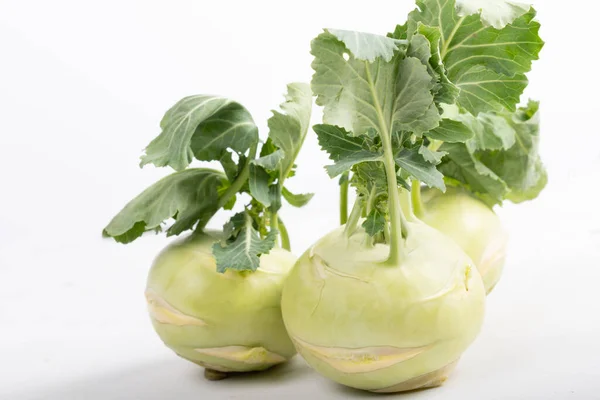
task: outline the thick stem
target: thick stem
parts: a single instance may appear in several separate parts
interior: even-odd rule
[[[359,197],[357,197],[354,204],[348,220],[346,224],[344,232],[347,237],[349,237],[353,234],[355,230],[362,213],[363,208],[362,205],[362,199]]]
[[[386,221],[386,223],[384,225],[383,234],[385,242],[389,244],[390,242],[390,235],[389,226]]]
[[[348,199],[349,177],[349,173],[347,170],[342,176],[343,183],[340,184],[340,225],[346,224],[348,220]]]
[[[386,172],[388,191],[388,204],[391,224],[390,245],[390,254],[387,262],[392,265],[398,265],[401,259],[403,246],[402,233],[402,220],[403,218],[399,199],[395,165],[390,137],[386,132],[382,132],[381,137],[384,150],[384,165]]]
[[[270,215],[270,228],[273,229],[278,230],[279,228],[279,220],[277,212],[271,212]]]
[[[223,208],[230,200],[234,196],[239,192],[249,177],[249,173],[251,161],[255,159],[257,151],[258,143],[254,143],[250,148],[248,157],[245,164],[243,168],[234,181],[218,200],[217,206],[217,210]],[[195,229],[196,232],[202,232],[210,220],[210,218],[199,222]]]
[[[278,218],[278,226],[279,234],[281,241],[281,247],[286,250],[291,251],[291,248],[290,241],[287,229],[281,218]]]
[[[218,207],[220,208],[224,207],[233,196],[238,193],[248,179],[251,161],[256,157],[257,148],[257,144],[255,142],[250,149],[249,155],[243,168],[235,180],[227,190],[223,194],[219,199],[218,203]]]
[[[412,209],[414,213],[418,218],[422,218],[424,214],[424,207],[421,196],[421,184],[419,180],[414,179],[412,180],[411,191]]]
[[[385,120],[378,98],[368,64],[365,69],[370,88],[378,118],[380,128],[379,135],[382,141],[382,145],[384,152],[384,165],[386,174],[388,189],[388,205],[390,217],[391,228],[390,243],[390,253],[387,262],[390,265],[398,265],[401,259],[404,245],[402,237],[402,212],[398,194],[398,187],[396,175],[395,163],[391,140],[391,133]]]
[[[376,195],[376,186],[373,186],[372,190],[371,191],[367,200],[366,211],[366,215],[370,214],[374,206],[374,203]]]
[[[419,222],[418,218],[414,215],[411,198],[411,193],[407,190],[403,188],[399,188],[399,196],[401,205],[403,210],[402,218],[402,228],[403,226],[402,234],[404,238],[408,237],[409,233],[409,227],[408,222]]]

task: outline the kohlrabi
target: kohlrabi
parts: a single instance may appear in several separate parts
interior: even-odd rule
[[[193,232],[171,244],[158,255],[148,276],[146,297],[153,326],[164,343],[181,357],[205,367],[209,378],[225,377],[227,373],[263,370],[290,359],[296,351],[286,332],[281,316],[280,301],[283,282],[296,259],[291,253],[288,234],[278,214],[283,197],[293,206],[301,207],[309,201],[313,194],[293,194],[284,185],[285,179],[294,174],[294,162],[307,134],[311,111],[312,97],[309,86],[304,84],[291,84],[281,113],[276,111],[268,121],[269,137],[258,152],[259,140],[258,129],[248,111],[238,103],[221,97],[199,95],[183,98],[168,111],[161,122],[162,132],[145,150],[141,165],[169,166],[178,171],[160,180],[131,201],[105,228],[104,234],[122,243],[129,243],[148,231],[160,231],[170,219],[174,222],[166,227],[167,236],[176,235],[188,230]],[[207,223],[221,209],[232,210],[243,197],[250,199],[218,232],[206,230]],[[205,168],[188,168],[193,159],[220,162],[223,171]]]
[[[418,219],[413,213],[410,190],[416,191],[423,184],[444,192],[448,182],[458,181],[445,157],[454,160],[450,146],[470,147],[476,132],[463,120],[449,116],[444,109],[455,107],[458,113],[476,118],[483,113],[512,113],[526,84],[525,72],[541,47],[533,9],[514,10],[512,23],[494,28],[488,12],[460,15],[454,0],[418,0],[419,8],[410,14],[408,22],[386,37],[370,34],[329,29],[312,41],[313,70],[312,90],[323,108],[323,124],[314,127],[320,143],[334,163],[326,168],[331,177],[341,175],[342,195],[340,218],[345,225],[320,239],[299,259],[283,286],[282,311],[285,325],[297,349],[312,367],[322,374],[344,385],[377,392],[397,392],[440,385],[479,332],[484,316],[485,292],[483,282],[473,261],[454,240]],[[357,189],[357,198],[349,218],[345,211],[345,189],[348,183]],[[470,165],[464,173],[468,175],[490,175],[477,165]],[[480,154],[467,153],[478,161]]]
[[[498,217],[491,208],[468,192],[463,189],[449,187],[445,194],[436,189],[426,189],[423,195],[423,202],[418,216],[424,222],[442,232],[455,241],[466,252],[476,265],[484,283],[487,294],[493,289],[500,277],[505,262],[508,236]]]
[[[534,199],[546,185],[547,175],[538,153],[539,129],[538,103],[532,101],[525,107],[520,108],[515,112],[498,112],[482,113],[476,118],[467,113],[451,116],[466,125],[475,134],[465,143],[444,143],[439,150],[444,156],[438,168],[446,177],[447,182],[455,186],[444,193],[437,190],[426,190],[421,199],[420,186],[413,187],[413,205],[417,216],[425,222],[446,234],[458,243],[477,265],[488,293],[494,288],[500,279],[506,257],[508,236],[492,207],[507,200],[517,203]]]
[[[539,103],[532,101],[525,107],[514,109],[528,81],[524,74],[530,71],[532,62],[537,59],[543,43],[538,34],[540,24],[533,20],[537,12],[528,6],[500,0],[457,0],[455,12],[454,1],[417,1],[419,8],[411,13],[406,24],[400,25],[388,36],[407,41],[415,29],[430,40],[430,47],[434,53],[429,68],[442,73],[435,99],[440,103],[445,124],[435,132],[421,152],[422,156],[432,163],[440,164],[437,169],[444,174],[446,184],[465,189],[437,195],[434,204],[420,204],[420,186],[412,187],[415,213],[428,224],[442,231],[456,241],[472,258],[482,275],[488,293],[494,288],[500,278],[504,263],[508,237],[492,208],[506,200],[518,202],[534,199],[546,185],[547,176],[538,154],[539,138]],[[347,195],[347,186],[341,185],[342,199]],[[341,215],[345,214],[346,204],[341,200]]]

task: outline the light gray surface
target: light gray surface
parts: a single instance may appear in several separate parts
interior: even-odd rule
[[[181,0],[167,2],[110,0],[105,2],[0,0],[0,108],[1,112],[0,149],[0,399],[15,400],[305,399],[368,398],[373,396],[340,387],[315,374],[299,361],[271,372],[219,382],[204,382],[200,369],[172,355],[159,341],[148,322],[143,295],[146,274],[153,257],[169,240],[153,235],[126,247],[100,239],[100,230],[127,200],[168,171],[136,167],[141,150],[157,133],[161,114],[178,99],[190,93],[221,93],[248,105],[260,126],[280,101],[287,81],[310,79],[309,41],[323,26],[386,33],[412,8],[412,1],[382,1],[306,0],[300,4],[261,0],[221,2]],[[542,152],[551,180],[546,190],[537,201],[517,206],[509,205],[498,211],[511,235],[510,253],[504,278],[489,299],[484,329],[445,387],[400,397],[414,399],[507,400],[600,400],[600,215],[598,208],[600,174],[599,85],[595,72],[597,57],[592,38],[597,37],[599,3],[589,0],[574,2],[537,1],[545,45],[541,61],[535,63],[528,95],[542,100]],[[337,185],[321,170],[327,159],[311,136],[300,155],[298,176],[289,182],[293,190],[318,192],[311,204],[303,210],[282,209],[295,248],[299,252],[337,224]]]

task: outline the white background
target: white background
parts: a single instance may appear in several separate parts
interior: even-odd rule
[[[281,102],[286,82],[310,80],[309,42],[324,26],[384,33],[403,21],[413,2],[376,0],[232,1],[0,1],[0,399],[147,399],[361,398],[369,395],[337,386],[315,374],[299,360],[269,373],[214,383],[202,380],[201,370],[165,350],[149,324],[143,295],[146,273],[155,254],[169,242],[162,236],[148,236],[126,247],[100,238],[101,229],[130,198],[170,171],[138,167],[138,158],[146,144],[159,133],[158,123],[164,111],[186,94],[211,93],[233,97],[249,108],[262,128],[272,108]],[[542,153],[551,178],[547,188],[536,201],[518,206],[508,205],[498,211],[513,236],[504,279],[489,299],[485,325],[479,339],[465,354],[455,374],[443,388],[407,395],[414,399],[600,399],[600,215],[599,211],[600,155],[597,17],[600,10],[597,2],[546,0],[537,3],[546,46],[531,75],[528,95],[543,101]],[[337,223],[337,185],[321,170],[327,161],[311,135],[298,161],[300,173],[289,184],[296,190],[318,192],[311,204],[302,210],[283,209],[296,252],[300,252]]]

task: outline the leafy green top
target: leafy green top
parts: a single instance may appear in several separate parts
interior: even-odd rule
[[[544,43],[538,36],[539,24],[534,19],[536,10],[506,2],[496,3],[499,8],[495,10],[483,0],[433,0],[417,0],[418,9],[409,14],[408,21],[386,37],[370,34],[328,29],[313,40],[311,50],[314,57],[312,89],[317,98],[317,104],[324,107],[323,124],[314,126],[321,147],[328,152],[334,164],[325,168],[331,177],[353,171],[352,181],[359,194],[358,202],[368,214],[364,227],[370,235],[395,243],[402,215],[394,210],[399,208],[397,185],[409,189],[412,181],[445,190],[445,184],[462,185],[477,193],[491,205],[506,199],[521,201],[535,197],[544,186],[546,178],[537,150],[537,102],[517,110],[516,106],[527,83],[526,75]],[[392,234],[386,235],[386,226],[389,218]],[[475,3],[483,7],[473,12]],[[390,260],[396,257],[391,248]]]
[[[460,91],[457,101],[458,105],[476,116],[479,112],[508,110],[514,111],[519,98],[527,84],[527,80],[524,74],[530,71],[532,61],[538,59],[538,55],[544,44],[538,33],[540,24],[534,20],[536,12],[532,7],[523,12],[523,6],[518,6],[503,1],[465,0],[459,3],[459,11],[455,0],[418,0],[417,4],[419,8],[410,13],[407,24],[396,28],[395,32],[389,35],[400,40],[415,31],[426,35],[439,52],[435,61],[442,63],[449,79]],[[437,28],[439,39],[425,33],[432,28]],[[471,13],[479,10],[480,6],[481,12]]]
[[[490,206],[501,203],[506,199],[518,203],[536,198],[547,184],[547,174],[539,155],[539,103],[531,100],[528,105],[520,108],[516,112],[482,113],[477,118],[469,114],[461,114],[454,117],[467,125],[475,133],[473,138],[465,143],[444,143],[439,149],[448,153],[439,168],[450,184],[463,186],[476,194]]]
[[[285,103],[281,105],[283,113],[276,110],[268,122],[270,130],[269,139],[263,144],[257,159],[259,141],[258,130],[248,110],[238,103],[221,97],[202,95],[185,97],[166,113],[161,122],[162,133],[147,146],[141,165],[151,163],[157,166],[169,166],[178,171],[155,183],[127,204],[112,220],[103,231],[103,235],[122,243],[132,242],[147,231],[160,231],[172,218],[173,222],[166,228],[167,236],[176,235],[191,229],[202,231],[211,218],[221,209],[230,210],[235,206],[238,193],[250,193],[251,201],[244,205],[244,211],[234,215],[224,227],[223,241],[214,244],[213,250],[219,273],[228,270],[256,270],[259,266],[259,256],[273,249],[279,232],[277,211],[281,206],[282,195],[292,206],[301,207],[311,199],[312,194],[294,194],[284,187],[284,180],[294,174],[294,163],[308,130],[312,104],[310,89],[307,84],[295,83],[289,85]],[[200,161],[220,161],[223,172],[205,168],[188,168],[194,157]],[[282,232],[282,245],[289,247],[288,235]]]

